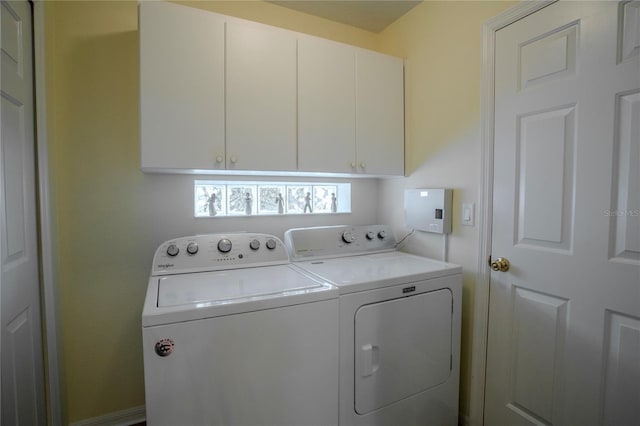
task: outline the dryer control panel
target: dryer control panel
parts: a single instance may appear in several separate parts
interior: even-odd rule
[[[183,237],[167,241],[160,245],[155,253],[152,268],[152,275],[162,275],[230,269],[283,264],[289,263],[289,258],[285,247],[281,240],[273,235],[254,233],[232,233],[230,234],[212,234]]]
[[[369,254],[395,250],[396,242],[392,231],[388,225],[359,225],[357,226],[333,226],[289,229],[285,234],[285,242],[292,260],[298,260],[321,257],[336,257],[348,255]]]

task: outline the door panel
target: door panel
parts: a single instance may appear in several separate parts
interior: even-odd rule
[[[452,339],[452,295],[450,290],[440,290],[432,292],[363,306],[355,314],[355,368],[354,372],[355,390],[355,409],[358,414],[365,414],[445,382],[451,373]]]
[[[25,242],[24,192],[23,148],[24,138],[22,131],[24,127],[24,105],[4,94],[0,100],[1,104],[3,129],[3,178],[5,183],[4,194],[4,225],[6,232],[3,251],[8,261],[15,261],[24,256]]]
[[[0,3],[1,29],[2,34],[0,60],[1,66],[0,109],[1,135],[0,212],[1,266],[0,287],[1,316],[2,424],[45,424],[44,380],[37,239],[34,137],[31,10],[28,1],[4,2]]]
[[[575,160],[575,120],[576,110],[575,105],[531,113],[518,118],[519,133],[516,143],[517,166],[516,175],[517,237],[516,244],[523,244],[540,248],[558,249],[567,251],[571,248],[572,236],[573,205],[574,183],[573,164]]]
[[[630,60],[635,56],[640,55],[640,2],[636,1],[629,1],[621,3],[620,14],[619,24],[620,30],[618,40],[618,61],[621,62],[626,60]]]
[[[632,210],[634,206],[640,206],[640,168],[635,160],[640,158],[640,107],[640,90],[618,95],[616,100],[615,135],[614,146],[612,202],[615,212],[629,212],[629,214],[611,214],[612,219],[610,240],[611,244],[610,257],[617,260],[640,263],[640,224],[633,218],[639,216],[640,212]]]
[[[576,69],[577,41],[578,25],[574,22],[531,39],[519,47],[520,65],[520,90],[575,74]]]
[[[608,336],[605,355],[607,359],[605,371],[604,420],[605,425],[622,425],[627,424],[629,419],[640,419],[640,390],[637,385],[640,381],[640,319],[612,312],[607,312],[606,331]]]
[[[543,423],[551,423],[554,409],[561,395],[560,388],[563,372],[563,360],[568,310],[567,300],[533,291],[513,285],[512,290],[513,305],[512,324],[513,342],[510,355],[510,369],[513,373],[509,386],[510,401],[508,408],[524,417],[530,416]]]
[[[506,272],[493,272],[491,279],[485,413],[485,425],[596,424],[619,425],[637,423],[640,391],[640,331],[640,173],[640,59],[636,52],[638,2],[557,2],[496,32],[495,81],[495,123],[492,257],[508,257],[512,267]]]

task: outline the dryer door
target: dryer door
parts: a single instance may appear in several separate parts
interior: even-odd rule
[[[360,414],[365,414],[445,382],[449,376],[451,371],[452,337],[452,295],[450,290],[444,289],[364,306],[355,313],[355,411]]]

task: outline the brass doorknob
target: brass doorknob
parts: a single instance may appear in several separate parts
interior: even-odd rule
[[[500,257],[495,260],[491,262],[491,267],[493,271],[497,271],[506,272],[510,269],[510,265],[509,261],[505,258]]]

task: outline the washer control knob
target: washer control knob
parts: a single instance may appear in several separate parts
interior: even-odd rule
[[[258,250],[260,246],[260,242],[256,239],[254,239],[250,241],[249,245],[252,250]]]
[[[371,231],[370,231],[366,233],[366,236],[367,240],[373,240],[375,237],[375,233]]]
[[[273,239],[269,239],[266,241],[266,245],[267,249],[272,250],[276,248],[276,241]]]
[[[193,255],[195,255],[198,251],[199,248],[196,242],[190,242],[187,246],[186,250],[188,254]]]
[[[386,238],[386,231],[382,230],[384,231],[379,231],[378,234],[378,238],[382,239]]]
[[[179,248],[174,244],[170,244],[167,249],[166,252],[168,256],[175,257],[179,252]]]
[[[232,245],[231,241],[230,240],[225,238],[220,240],[219,241],[217,245],[218,250],[223,253],[227,253],[231,251]]]
[[[342,240],[346,243],[351,243],[356,240],[356,237],[354,233],[349,231],[345,231],[342,235]]]

